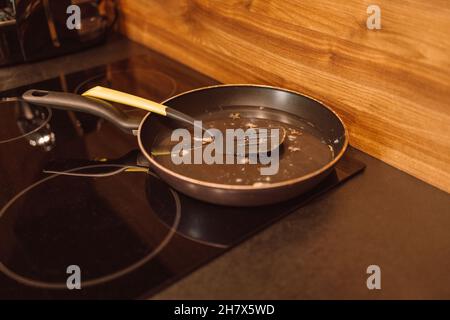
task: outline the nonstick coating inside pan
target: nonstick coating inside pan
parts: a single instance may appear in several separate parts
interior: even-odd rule
[[[267,108],[259,107],[225,106],[222,110],[210,112],[197,117],[203,121],[205,126],[218,129],[225,134],[225,129],[269,128],[278,128],[283,127],[286,132],[285,140],[278,152],[278,156],[272,158],[274,174],[262,175],[260,169],[269,166],[258,163],[250,163],[250,157],[232,157],[234,164],[186,164],[176,165],[168,154],[156,156],[153,152],[154,159],[168,169],[191,178],[209,182],[237,185],[254,185],[278,182],[304,175],[319,169],[333,159],[333,149],[329,141],[324,140],[320,132],[308,122],[289,114],[285,115],[285,123],[274,119],[280,111],[268,111]],[[159,132],[153,145],[161,149],[171,150],[176,143],[169,140],[172,130],[166,129]],[[192,161],[194,152],[187,149],[186,154]],[[225,162],[225,154],[219,154],[220,158]],[[276,150],[270,155],[275,156]]]
[[[156,162],[171,171],[186,177],[204,182],[228,185],[251,185],[255,186],[293,180],[320,170],[328,164],[340,153],[345,141],[345,129],[337,116],[327,108],[315,101],[292,92],[268,87],[250,86],[225,86],[204,89],[181,95],[166,102],[167,105],[189,114],[203,121],[206,126],[222,129],[229,128],[270,127],[281,127],[285,128],[287,135],[280,152],[278,172],[274,175],[265,176],[260,173],[261,164],[254,165],[244,162],[233,164],[187,164],[175,165],[169,155],[152,157]],[[163,148],[175,143],[170,141],[170,136],[173,130],[180,127],[180,123],[155,115],[147,117],[141,128],[141,140],[147,154],[151,154],[152,149]]]

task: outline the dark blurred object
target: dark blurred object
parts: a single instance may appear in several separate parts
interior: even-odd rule
[[[28,141],[31,146],[36,147],[40,147],[47,151],[51,151],[55,144],[55,136],[48,121],[50,110],[42,107],[31,105],[21,101],[18,106],[17,113],[17,124],[22,134]]]
[[[101,43],[106,37],[106,32],[108,28],[108,18],[101,13],[101,8],[107,0],[9,0],[0,0],[0,66],[43,59],[79,50]],[[72,5],[77,5],[80,9],[80,28],[69,29],[66,22],[73,13],[67,13],[67,8]]]

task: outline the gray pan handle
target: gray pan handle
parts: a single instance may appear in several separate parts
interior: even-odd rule
[[[32,89],[27,91],[22,95],[22,99],[27,102],[33,104],[40,105],[63,110],[85,112],[102,118],[112,123],[121,129],[129,133],[135,133],[137,130],[142,119],[131,116],[105,101],[98,99],[85,97],[77,94],[70,93],[39,90]]]

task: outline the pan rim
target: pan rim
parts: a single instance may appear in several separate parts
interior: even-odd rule
[[[320,100],[293,90],[268,85],[252,84],[218,84],[194,89],[183,92],[164,100],[161,104],[164,104],[169,101],[184,95],[194,92],[206,90],[223,87],[254,87],[272,89],[283,91],[291,93],[308,98],[320,104],[331,112],[339,121],[343,127],[344,131],[344,144],[337,156],[325,165],[315,171],[299,177],[283,181],[272,183],[253,185],[240,185],[224,184],[209,182],[188,177],[168,169],[160,164],[149,155],[143,145],[141,137],[141,131],[144,123],[151,114],[149,111],[143,118],[139,126],[137,135],[138,137],[138,144],[141,151],[150,162],[154,166],[167,174],[175,177],[186,182],[211,188],[242,191],[249,190],[253,190],[274,189],[296,184],[300,182],[308,180],[325,172],[331,168],[340,160],[347,149],[349,137],[347,127],[339,115],[327,105]]]

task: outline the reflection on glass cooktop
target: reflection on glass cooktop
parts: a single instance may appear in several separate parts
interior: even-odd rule
[[[2,123],[0,130],[0,299],[29,298],[51,299],[58,298],[137,298],[148,297],[216,257],[245,239],[346,180],[363,169],[365,165],[345,155],[333,173],[314,190],[296,199],[272,206],[253,208],[221,207],[191,199],[171,189],[153,173],[143,169],[135,170],[112,164],[98,164],[87,168],[82,166],[71,169],[72,175],[46,174],[42,171],[50,161],[61,159],[87,159],[116,158],[138,148],[134,137],[93,116],[39,107],[13,100],[1,102],[0,115]],[[212,80],[163,57],[155,56],[126,60],[1,93],[2,97],[17,96],[29,88],[82,92],[96,85],[107,86],[161,101],[179,92],[216,83]],[[79,271],[82,290],[69,290],[66,283],[74,281],[70,276]]]

